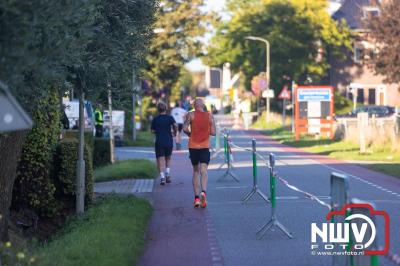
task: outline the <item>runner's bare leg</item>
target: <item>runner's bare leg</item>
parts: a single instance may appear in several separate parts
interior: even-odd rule
[[[193,188],[195,196],[199,196],[200,195],[199,182],[199,164],[195,165],[193,165],[193,178],[192,180],[193,184]]]
[[[162,156],[163,157],[158,157],[157,160],[157,166],[159,173],[160,175],[160,173],[164,173],[165,171],[166,157]]]
[[[208,166],[207,164],[203,163],[201,163],[200,166],[201,182],[201,188],[204,192],[205,191],[207,190],[208,176],[207,170]]]

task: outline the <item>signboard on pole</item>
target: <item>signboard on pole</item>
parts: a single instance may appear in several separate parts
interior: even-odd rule
[[[262,97],[265,98],[274,98],[275,94],[274,95],[274,90],[270,89],[268,90],[264,90],[262,93]]]
[[[14,131],[28,129],[32,127],[33,123],[29,116],[25,112],[22,108],[17,102],[8,90],[6,86],[0,83],[0,132]]]
[[[330,138],[333,138],[333,118],[334,106],[333,87],[329,86],[298,86],[295,91],[295,132],[296,140],[299,140],[302,133],[318,135],[324,135]]]
[[[278,99],[285,100],[290,100],[291,98],[291,93],[288,89],[287,86],[284,86],[282,90],[278,96]]]

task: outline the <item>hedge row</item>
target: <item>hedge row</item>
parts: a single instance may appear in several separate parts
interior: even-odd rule
[[[76,187],[77,159],[78,161],[78,140],[74,139],[64,139],[58,143],[54,159],[54,182],[56,189],[56,197],[59,202],[60,207],[65,208],[69,208],[73,207],[75,203]],[[86,196],[85,200],[86,204],[92,201],[93,197],[93,184],[94,180],[93,171],[93,164],[92,164],[90,148],[85,144],[84,154],[85,166],[85,178]]]

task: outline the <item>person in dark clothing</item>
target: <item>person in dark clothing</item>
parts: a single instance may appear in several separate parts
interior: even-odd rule
[[[155,134],[156,138],[155,145],[155,152],[157,161],[157,165],[160,176],[160,184],[164,185],[171,182],[170,170],[169,165],[172,153],[173,147],[173,135],[176,136],[177,131],[178,127],[173,117],[167,114],[167,107],[165,103],[161,102],[157,104],[157,108],[159,115],[154,118],[151,125],[151,131]]]

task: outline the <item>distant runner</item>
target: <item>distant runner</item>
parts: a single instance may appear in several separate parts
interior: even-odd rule
[[[183,127],[184,119],[187,113],[187,112],[183,107],[183,105],[181,101],[178,101],[173,109],[172,108],[171,114],[175,120],[178,125],[178,131],[176,137],[176,149],[179,150],[181,149],[181,134]]]
[[[175,137],[178,127],[173,117],[166,114],[167,108],[165,103],[161,102],[157,104],[157,108],[159,115],[154,118],[151,125],[151,131],[156,135],[155,150],[158,170],[160,175],[160,184],[165,186],[165,183],[171,183],[170,169],[169,166],[173,148],[173,143],[172,130]]]
[[[213,115],[203,110],[205,106],[202,99],[196,99],[194,102],[194,111],[187,114],[183,127],[183,131],[189,136],[189,153],[191,162],[193,166],[193,188],[195,197],[194,204],[195,209],[201,206],[203,208],[207,207],[206,193],[208,177],[207,170],[210,159],[209,143],[210,135],[215,136],[216,130]],[[201,181],[199,185],[199,173],[201,177]]]

